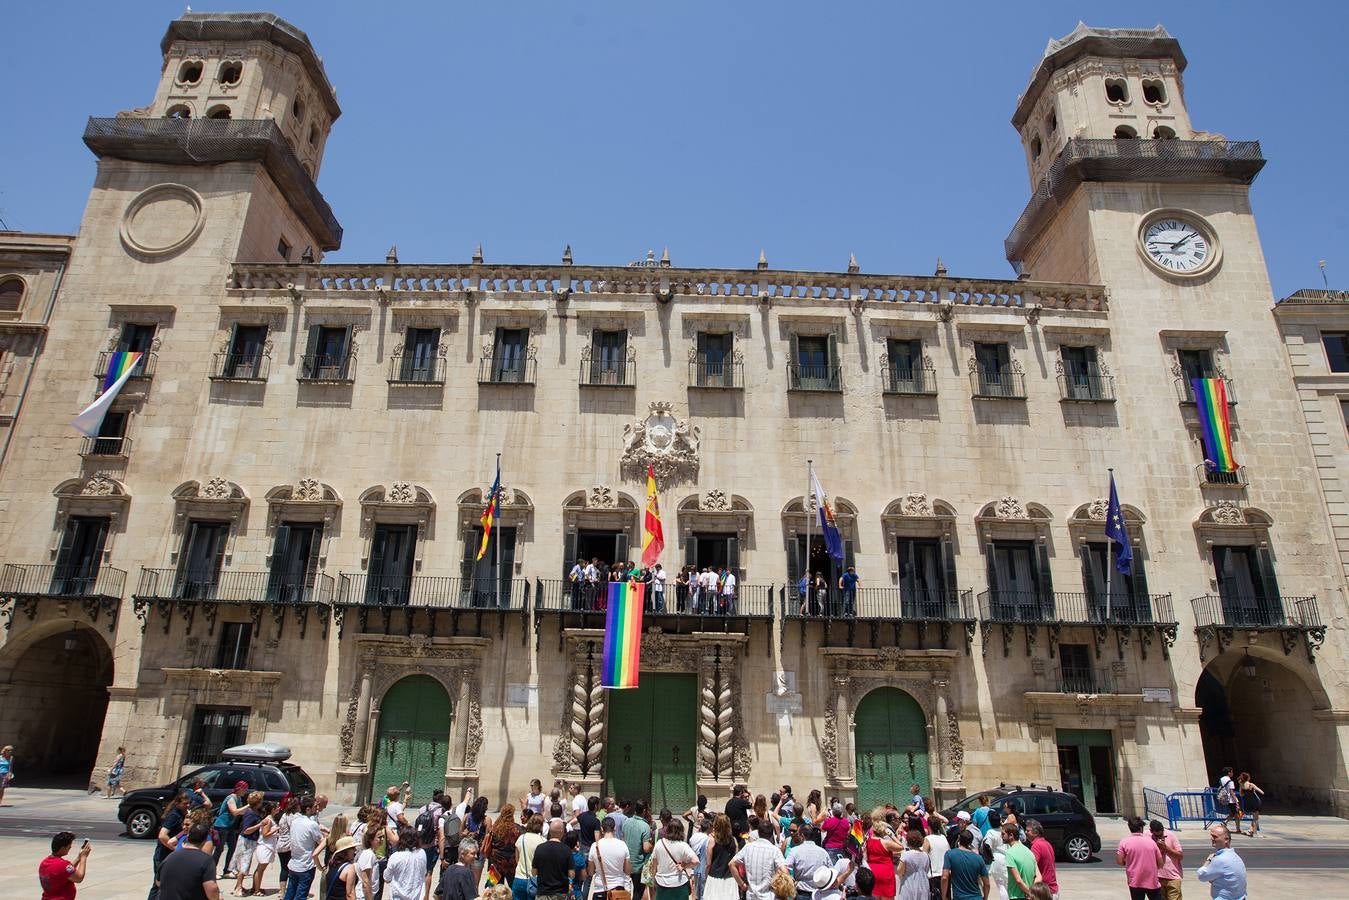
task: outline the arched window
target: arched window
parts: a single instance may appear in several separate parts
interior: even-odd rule
[[[187,60],[182,63],[179,68],[176,79],[179,84],[197,84],[200,80],[202,76],[204,65],[201,60]]]
[[[239,61],[228,61],[221,64],[218,74],[218,80],[221,84],[230,86],[238,84],[241,79],[242,73],[243,63]]]
[[[1143,94],[1145,102],[1156,105],[1160,105],[1165,103],[1167,98],[1165,86],[1161,80],[1147,80],[1142,83]]]
[[[20,309],[25,292],[25,284],[20,278],[12,277],[0,280],[0,311],[7,312],[14,312]]]
[[[291,110],[293,119],[298,123],[303,122],[305,113],[305,106],[303,102],[300,98],[296,97],[293,101]]]
[[[1129,99],[1127,83],[1123,79],[1113,78],[1105,80],[1105,88],[1107,99],[1110,103],[1122,104],[1127,103]]]
[[[311,125],[308,135],[308,142],[311,147],[316,147],[319,140],[319,129],[317,123]]]
[[[1036,160],[1041,156],[1042,150],[1042,143],[1041,138],[1037,135],[1031,141],[1030,147],[1032,158]]]
[[[231,118],[231,112],[229,107],[225,105],[219,105],[208,110],[207,116],[211,119],[224,120]]]
[[[1048,115],[1046,121],[1047,132],[1051,135],[1056,134],[1058,126],[1057,115],[1055,111],[1051,110]]]
[[[1126,125],[1120,125],[1115,130],[1114,135],[1115,139],[1137,139],[1137,133],[1135,129]]]
[[[178,104],[169,108],[166,112],[166,117],[176,119],[191,119],[191,108],[184,104]]]
[[[1153,130],[1152,138],[1160,140],[1173,140],[1177,137],[1175,131],[1169,127],[1165,126],[1158,126]]]

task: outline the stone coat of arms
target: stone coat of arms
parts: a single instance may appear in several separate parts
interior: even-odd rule
[[[624,449],[620,463],[625,474],[635,477],[645,474],[649,465],[653,468],[658,481],[663,483],[696,479],[699,463],[699,430],[673,415],[671,402],[654,401],[649,404],[649,411],[646,418],[624,427]]]

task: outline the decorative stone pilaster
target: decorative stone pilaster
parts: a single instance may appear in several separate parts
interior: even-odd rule
[[[565,704],[562,724],[554,750],[553,775],[558,778],[573,780],[589,777],[599,769],[604,743],[606,697],[600,678],[599,646],[593,641],[574,642],[571,647],[572,686],[570,702]]]

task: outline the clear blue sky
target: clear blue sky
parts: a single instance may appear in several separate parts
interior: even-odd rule
[[[762,246],[772,267],[841,270],[854,250],[864,271],[930,274],[940,254],[954,275],[1010,277],[1001,242],[1029,196],[1020,145],[1008,119],[1047,40],[1068,33],[1080,19],[1099,26],[1167,26],[1187,53],[1186,97],[1196,128],[1262,142],[1269,163],[1254,187],[1254,201],[1276,297],[1321,282],[1317,261],[1326,258],[1332,285],[1349,289],[1349,172],[1343,161],[1349,129],[1349,68],[1344,63],[1349,7],[1345,2],[981,3],[616,2],[344,3],[275,1],[270,7],[308,33],[324,61],[344,111],[329,142],[319,184],[345,228],[345,246],[328,261],[380,261],[395,242],[404,261],[466,261],[479,240],[489,261],[553,263],[570,242],[578,264],[621,264],[668,245],[675,265],[753,267]],[[9,128],[0,148],[0,215],[11,229],[68,232],[76,229],[93,173],[93,158],[79,140],[85,119],[148,103],[159,76],[158,40],[183,5],[131,3],[13,3],[6,8],[3,106]]]

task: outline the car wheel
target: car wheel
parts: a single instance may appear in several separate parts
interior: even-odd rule
[[[130,813],[126,820],[127,833],[134,838],[143,839],[153,837],[158,825],[158,814],[151,808],[137,808]]]
[[[1092,850],[1092,845],[1089,838],[1080,834],[1076,834],[1069,837],[1064,844],[1064,852],[1067,858],[1075,863],[1085,863],[1091,858]]]

